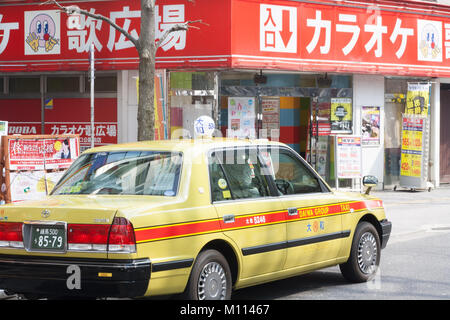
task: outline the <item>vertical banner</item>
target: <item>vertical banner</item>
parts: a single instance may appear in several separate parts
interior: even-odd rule
[[[401,176],[420,178],[422,174],[423,151],[423,139],[425,120],[424,118],[407,117],[403,117],[402,122],[402,135],[401,158],[401,170],[400,172]]]
[[[337,178],[341,178],[345,179],[350,178],[361,178],[362,167],[361,144],[361,137],[357,136],[336,136],[336,160]]]
[[[253,139],[256,138],[255,122],[256,118],[255,107],[255,97],[228,97],[228,126],[227,135],[228,137],[247,138]]]
[[[408,88],[406,100],[406,105],[405,114],[412,114],[426,116],[429,114],[429,107],[430,87],[431,83],[408,83]]]
[[[362,119],[361,123],[362,127],[362,145],[367,146],[376,146],[380,145],[380,124],[381,118],[380,111],[380,107],[374,106],[363,106],[361,111],[362,115]]]
[[[330,116],[331,124],[331,132],[338,133],[352,133],[352,122],[353,118],[352,107],[352,98],[331,98],[331,112]]]
[[[165,81],[164,77],[165,71],[163,70],[156,70],[154,78],[154,140],[163,140],[168,138],[168,124],[166,112],[165,95]],[[139,104],[139,76],[136,79],[136,85],[137,101]]]

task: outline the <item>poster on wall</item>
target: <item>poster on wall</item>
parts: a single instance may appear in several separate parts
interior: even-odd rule
[[[362,133],[362,145],[367,146],[376,146],[380,145],[380,122],[381,118],[380,113],[380,107],[374,106],[363,106],[362,108],[361,115],[362,119],[361,123],[362,127],[361,129]]]
[[[352,121],[353,117],[352,108],[352,98],[331,98],[331,112],[330,116],[331,124],[331,133],[352,133]]]
[[[228,124],[227,137],[248,138],[252,139],[256,138],[255,122],[256,118],[255,107],[255,97],[228,97]]]
[[[270,98],[266,97],[262,99],[262,126],[263,132],[261,136],[265,138],[270,138],[277,139],[279,138],[280,122],[280,98]]]
[[[429,112],[430,83],[408,83],[408,88],[406,100],[406,104],[405,113],[407,114],[411,114],[427,116]]]
[[[337,171],[337,178],[343,178],[341,179],[352,178],[361,178],[362,167],[361,144],[361,137],[357,136],[336,136],[336,159],[337,163],[336,167]]]

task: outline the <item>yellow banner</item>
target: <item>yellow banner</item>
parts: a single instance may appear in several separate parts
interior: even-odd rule
[[[406,100],[406,106],[405,113],[408,114],[422,115],[426,116],[428,115],[429,101],[429,92],[430,84],[418,84],[408,83],[408,90]]]
[[[418,118],[408,118],[403,118],[402,135],[401,160],[401,168],[400,173],[402,176],[421,177],[422,159],[423,155],[422,151],[423,137],[424,119]]]

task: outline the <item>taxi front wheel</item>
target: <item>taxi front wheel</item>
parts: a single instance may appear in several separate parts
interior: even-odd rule
[[[232,286],[231,277],[231,272],[227,261],[221,253],[212,249],[203,251],[199,254],[193,267],[185,293],[185,298],[192,300],[226,300],[230,299]]]
[[[350,255],[348,261],[345,263],[340,265],[340,269],[344,277],[351,282],[365,282],[371,280],[376,274],[380,260],[380,251],[381,251],[379,235],[375,227],[370,223],[362,221],[357,225],[353,239]]]

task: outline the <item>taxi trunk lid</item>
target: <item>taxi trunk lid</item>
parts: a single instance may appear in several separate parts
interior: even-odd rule
[[[0,250],[8,246],[18,249],[24,249],[31,254],[38,253],[47,253],[52,254],[71,253],[78,255],[77,253],[93,253],[100,257],[106,257],[107,252],[117,252],[132,253],[136,250],[133,226],[130,221],[123,217],[116,217],[117,211],[126,205],[102,197],[74,196],[62,198],[53,197],[40,201],[21,203],[0,209],[0,217],[5,229],[4,234],[13,234],[8,228],[14,224],[22,224],[16,227],[16,233],[21,232],[22,239],[18,236],[10,239],[6,238],[0,245]]]

